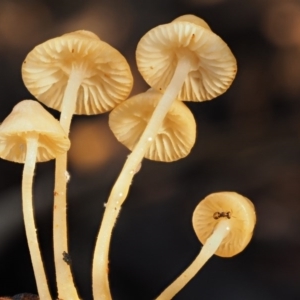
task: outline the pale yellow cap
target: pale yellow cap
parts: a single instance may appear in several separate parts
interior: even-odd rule
[[[256,215],[254,206],[250,200],[239,194],[234,192],[220,192],[211,194],[199,203],[193,214],[192,222],[196,235],[203,245],[209,236],[211,236],[217,223],[223,218],[228,218],[231,228],[228,235],[224,239],[215,254],[222,257],[230,257],[235,255],[242,251],[247,246],[251,239],[256,221]],[[225,215],[220,216],[221,212]]]
[[[102,41],[93,33],[88,31],[80,30],[51,39],[35,47],[27,56],[23,63],[22,70],[22,75],[24,83],[30,92],[40,101],[52,108],[61,111],[61,104],[70,73],[73,68],[84,70],[84,79],[79,89],[76,104],[75,114],[83,114],[87,115],[103,113],[110,110],[122,101],[126,99],[131,91],[133,83],[133,79],[130,68],[125,58],[115,49],[108,44]]]
[[[23,100],[16,105],[0,126],[0,157],[7,160],[20,163],[24,163],[26,154],[26,136],[31,133],[36,133],[39,135],[38,140],[39,145],[38,148],[36,161],[39,162],[47,161],[55,158],[57,155],[62,154],[69,150],[70,146],[70,142],[59,122],[36,101],[30,100]]]
[[[144,157],[152,160],[168,162],[174,161],[183,158],[189,154],[195,142],[196,136],[196,124],[193,115],[187,106],[183,103],[179,101],[175,101],[168,112],[158,133]],[[152,89],[144,93],[134,96],[118,105],[109,115],[109,126],[118,140],[132,151],[144,131],[150,119],[157,104],[162,96],[162,94]]]
[[[237,67],[236,60],[228,46],[221,38],[211,31],[206,23],[201,19],[195,16],[188,15],[177,18],[173,22],[155,27],[143,36],[138,44],[136,52],[136,57],[138,68],[146,82],[152,87],[163,92],[167,87],[171,80],[176,68],[179,57],[183,55],[187,55],[193,63],[192,69],[189,73],[178,96],[178,99],[188,101],[201,101],[213,99],[223,93],[228,89],[236,75]]]

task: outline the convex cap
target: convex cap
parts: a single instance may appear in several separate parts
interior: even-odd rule
[[[39,143],[36,162],[40,162],[47,161],[55,158],[59,154],[65,153],[70,147],[70,141],[61,127],[60,123],[36,101],[30,100],[23,100],[16,105],[10,114],[3,122],[0,126],[0,157],[7,160],[24,164],[26,155],[26,136],[31,133],[36,133],[39,135],[38,142]]]
[[[164,91],[170,82],[175,71],[179,58],[184,55],[187,55],[193,63],[192,69],[188,75],[178,96],[178,99],[189,101],[201,101],[213,99],[226,91],[231,84],[236,74],[237,69],[236,60],[226,43],[221,38],[211,31],[206,22],[196,16],[190,15],[186,15],[176,19],[171,23],[158,26],[154,28],[144,35],[137,46],[136,55],[138,69],[148,84],[158,90]]]
[[[217,224],[223,218],[228,218],[231,225],[229,233],[224,239],[215,254],[222,257],[230,257],[235,255],[242,251],[248,244],[251,239],[256,221],[256,216],[254,206],[250,200],[239,194],[234,192],[220,192],[211,194],[199,203],[194,212],[192,220],[193,226],[196,234],[201,243],[205,244],[207,238],[211,236]]]
[[[151,160],[169,162],[177,160],[188,155],[195,142],[196,136],[196,124],[193,115],[187,106],[183,103],[179,101],[174,101],[164,120],[162,125],[157,135],[144,156]],[[132,151],[146,127],[150,119],[157,104],[162,96],[160,92],[151,89],[146,92],[136,95],[118,105],[109,115],[109,126],[118,140]]]
[[[30,92],[40,101],[52,108],[61,111],[61,103],[68,80],[71,71],[75,69],[82,71],[83,80],[78,92],[78,99],[75,114],[83,114],[88,115],[102,113],[110,110],[120,102],[127,98],[132,88],[133,80],[129,65],[124,57],[115,49],[108,44],[102,41],[93,33],[88,31],[80,30],[51,39],[35,47],[27,56],[23,63],[22,70],[23,81]]]

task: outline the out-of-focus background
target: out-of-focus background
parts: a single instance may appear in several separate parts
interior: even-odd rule
[[[206,20],[212,29],[227,42],[238,61],[237,77],[229,90],[215,100],[201,103],[188,103],[197,121],[197,142],[188,158],[173,163],[143,162],[141,170],[135,178],[128,199],[124,205],[113,235],[110,257],[110,280],[114,300],[154,299],[194,259],[201,247],[192,229],[191,219],[194,208],[208,194],[219,191],[236,191],[252,199],[256,207],[258,220],[253,239],[244,252],[230,259],[213,257],[196,277],[176,296],[175,300],[214,299],[239,299],[260,300],[300,299],[300,1],[294,0],[118,0],[97,1],[93,0],[0,0],[0,122],[6,117],[17,102],[33,98],[23,85],[20,71],[22,62],[29,51],[36,45],[50,38],[78,29],[91,30],[123,53],[131,65],[135,80],[132,95],[145,91],[147,87],[137,70],[135,60],[135,48],[140,38],[153,27],[170,21],[183,14],[194,14]],[[93,117],[75,116],[71,132],[72,143],[69,165],[71,180],[69,186],[69,237],[73,271],[78,290],[84,300],[91,299],[91,268],[93,248],[108,194],[129,151],[117,142],[107,126],[107,114]],[[12,296],[23,292],[37,293],[24,231],[21,208],[20,186],[23,166],[0,160],[0,296]],[[54,298],[55,290],[51,229],[54,162],[37,165],[35,180],[35,201],[39,235],[50,284]],[[50,110],[57,118],[57,112]]]

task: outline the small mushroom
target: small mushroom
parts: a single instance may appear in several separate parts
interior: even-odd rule
[[[157,134],[145,154],[145,158],[152,160],[168,162],[177,160],[187,156],[190,152],[195,142],[196,136],[196,124],[193,115],[187,106],[183,103],[179,101],[175,101],[171,106]],[[125,101],[112,110],[109,116],[109,126],[118,140],[132,151],[146,127],[157,104],[162,96],[160,92],[151,89],[146,92],[136,95]]]
[[[61,111],[60,122],[65,132],[69,133],[71,119],[74,113],[87,115],[103,113],[108,111],[127,98],[133,85],[133,80],[129,65],[124,57],[115,49],[101,40],[92,32],[81,30],[51,39],[37,46],[27,55],[22,67],[22,75],[24,83],[31,93],[40,101],[52,108]],[[61,253],[68,252],[68,242],[66,212],[66,191],[67,179],[65,175],[67,166],[67,154],[56,157],[55,180],[53,233],[55,266],[58,292],[59,298],[66,299],[79,299],[72,277],[70,267],[61,261]]]
[[[196,274],[213,254],[223,257],[231,257],[241,252],[247,246],[251,239],[256,221],[256,216],[254,206],[250,200],[234,192],[221,192],[211,194],[199,203],[194,212],[192,220],[193,226],[197,236],[203,246],[199,254],[189,267],[170,285],[155,299],[160,300],[168,300],[173,298]]]
[[[44,269],[38,242],[34,217],[32,194],[32,187],[34,171],[36,162],[41,162],[53,159],[59,154],[66,152],[70,146],[70,142],[58,121],[41,106],[38,102],[30,100],[24,100],[16,105],[9,116],[3,122],[0,127],[0,157],[7,160],[24,164],[22,188],[23,214],[27,239],[39,295],[40,299],[51,300],[52,298],[50,294]]]

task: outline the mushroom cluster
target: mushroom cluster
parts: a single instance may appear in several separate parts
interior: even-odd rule
[[[153,158],[166,158],[165,161],[170,161],[178,159],[178,154],[171,158],[170,153],[181,147],[182,139],[173,139],[176,135],[175,126],[169,126],[169,131],[174,133],[173,135],[169,133],[165,134],[167,142],[164,146],[160,143],[161,133],[168,123],[169,116],[176,105],[176,101],[200,101],[210,100],[225,92],[231,84],[236,74],[237,68],[235,57],[222,39],[210,30],[209,26],[200,18],[190,15],[184,15],[170,23],[158,26],[152,29],[142,37],[137,46],[136,55],[138,69],[145,80],[157,93],[162,92],[149,118],[149,110],[144,114],[144,106],[152,96],[154,92],[149,92],[139,96],[139,100],[135,97],[121,103],[111,112],[110,125],[117,138],[132,150],[126,161],[122,170],[109,196],[95,247],[93,271],[93,285],[94,297],[98,299],[111,299],[107,275],[109,246],[113,228],[122,204],[126,198],[135,172],[144,157]],[[192,132],[196,130],[195,125],[188,124],[192,118],[188,117],[180,122],[185,123],[184,127],[189,128],[193,127]],[[139,128],[132,128],[136,118],[139,118]],[[180,152],[183,158],[187,152],[186,149]],[[128,111],[132,111],[133,117],[128,117]],[[142,132],[141,128],[143,123],[147,123]],[[124,117],[120,117],[120,112],[125,112]],[[190,135],[189,131],[184,131],[184,135]],[[189,143],[188,148],[194,143]]]
[[[112,298],[109,286],[108,271],[108,257],[112,231],[122,205],[126,199],[133,178],[144,158],[165,162],[172,162],[186,157],[191,151],[196,139],[196,123],[192,113],[182,101],[195,101],[200,102],[213,99],[225,92],[231,84],[235,76],[237,68],[235,59],[229,48],[221,38],[213,32],[205,21],[193,15],[184,15],[168,24],[157,26],[143,36],[137,46],[136,57],[138,69],[150,87],[147,91],[127,99],[132,89],[133,80],[130,68],[125,58],[115,49],[101,40],[92,32],[81,30],[63,35],[45,42],[37,46],[28,54],[23,63],[22,74],[24,84],[33,95],[47,106],[61,112],[59,121],[47,112],[36,100],[25,100],[16,105],[12,112],[0,126],[0,157],[9,160],[24,164],[22,188],[23,212],[27,238],[39,295],[40,299],[51,300],[36,232],[32,194],[32,188],[35,163],[55,159],[55,176],[53,222],[54,263],[56,272],[57,294],[58,299],[79,300],[80,298],[74,283],[68,251],[67,208],[67,152],[70,147],[69,134],[72,116],[76,114],[92,115],[111,111],[109,118],[109,126],[117,139],[131,151],[109,196],[95,246],[92,270],[93,299],[106,300]],[[199,255],[189,268],[156,299],[171,299],[190,279],[213,254],[224,256],[232,256],[243,250],[251,239],[255,221],[255,214],[253,206],[249,200],[233,192],[211,194],[199,204],[194,213],[193,222],[197,236],[204,245]]]
[[[35,47],[27,56],[23,63],[22,72],[23,81],[31,93],[39,100],[48,106],[61,112],[60,122],[63,129],[68,135],[73,114],[80,114],[89,115],[107,112],[119,103],[127,98],[133,85],[133,80],[129,65],[124,57],[115,49],[101,40],[92,32],[81,30],[49,40]],[[67,153],[58,156],[56,160],[54,201],[53,226],[54,257],[56,270],[56,277],[59,297],[63,299],[79,299],[75,286],[72,279],[72,274],[69,265],[62,263],[62,253],[68,253],[68,241],[66,211],[67,204],[66,197],[66,188],[68,179],[67,172]]]

